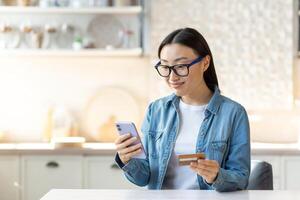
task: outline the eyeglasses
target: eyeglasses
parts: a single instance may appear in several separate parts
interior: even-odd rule
[[[171,66],[161,64],[161,61],[158,62],[155,66],[155,68],[160,76],[165,77],[169,77],[172,71],[178,76],[183,77],[188,76],[189,72],[189,68],[193,65],[199,62],[204,58],[200,56],[199,57],[192,61],[191,63],[187,64],[178,64]]]

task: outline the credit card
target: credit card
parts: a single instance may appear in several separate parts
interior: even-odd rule
[[[196,162],[200,159],[205,159],[205,154],[203,153],[197,153],[195,154],[184,154],[178,155],[178,161],[180,166],[186,165],[190,165],[191,162]]]

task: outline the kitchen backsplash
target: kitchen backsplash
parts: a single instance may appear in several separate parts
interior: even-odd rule
[[[200,0],[196,1],[192,0],[172,0],[168,1],[160,0],[153,0],[151,10],[151,40],[153,48],[152,54],[154,59],[157,56],[156,49],[163,37],[170,32],[177,28],[190,26],[199,30],[207,39],[212,51],[219,80],[221,89],[224,94],[240,102],[249,109],[291,109],[293,106],[293,76],[294,34],[293,30],[294,22],[295,8],[293,0],[263,0],[259,1],[239,0],[226,0],[222,1],[216,0]],[[158,84],[157,80],[154,75],[151,92],[153,97],[159,96],[168,90],[157,90]]]
[[[49,106],[54,106],[59,109],[63,107],[77,120],[78,125],[83,128],[83,115],[88,104],[95,95],[107,88],[117,88],[124,91],[119,101],[122,102],[122,96],[124,100],[132,99],[136,102],[135,109],[137,110],[139,119],[134,118],[139,125],[148,101],[148,87],[147,80],[150,60],[146,57],[114,57],[108,58],[82,57],[78,58],[74,57],[38,57],[25,57],[27,56],[16,59],[11,59],[14,57],[1,57],[0,72],[0,89],[1,93],[0,114],[0,136],[15,141],[39,141],[43,140],[43,134]],[[128,115],[128,119],[123,118],[122,120],[130,120],[132,115]],[[113,105],[103,105],[104,107],[108,108]],[[6,133],[5,137],[2,133]]]

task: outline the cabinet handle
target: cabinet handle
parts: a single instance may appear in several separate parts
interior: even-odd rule
[[[58,163],[54,161],[51,161],[47,163],[46,166],[46,167],[53,168],[58,168],[59,166],[59,164]]]
[[[111,164],[110,168],[113,169],[120,169],[117,164],[113,163],[115,164]]]

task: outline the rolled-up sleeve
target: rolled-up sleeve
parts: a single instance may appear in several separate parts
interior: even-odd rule
[[[213,184],[209,186],[218,191],[229,191],[242,190],[247,188],[250,171],[250,166],[251,162],[250,155],[250,130],[248,117],[246,112],[244,108],[240,107],[234,120],[233,125],[233,131],[231,135],[230,140],[228,156],[225,162],[225,167],[220,169],[217,177]]]

